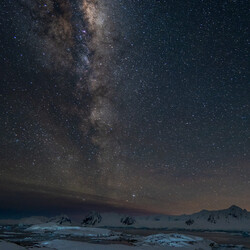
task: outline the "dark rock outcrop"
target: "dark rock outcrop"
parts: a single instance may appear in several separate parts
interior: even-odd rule
[[[210,215],[207,220],[208,222],[216,224],[216,221],[213,215]]]
[[[190,219],[185,222],[185,223],[189,226],[193,224],[194,224],[194,220]]]
[[[90,213],[86,216],[85,217],[82,222],[81,225],[86,225],[91,226],[89,225],[93,226],[100,223],[102,219],[102,216],[97,212],[92,212]]]
[[[53,217],[46,222],[50,223],[48,222],[54,222],[60,225],[71,225],[71,223],[72,223],[70,218],[66,215],[62,215],[54,217]]]
[[[136,221],[133,217],[127,216],[122,218],[121,219],[121,223],[125,225],[133,225]]]

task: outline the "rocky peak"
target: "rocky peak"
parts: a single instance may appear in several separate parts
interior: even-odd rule
[[[233,205],[229,207],[228,210],[233,211],[243,211],[243,209],[235,205]]]
[[[66,215],[61,215],[53,217],[46,222],[54,222],[60,225],[71,225],[71,221],[69,217]]]
[[[121,218],[121,220],[120,220],[122,224],[127,225],[132,225],[136,222],[135,218],[128,216],[124,216],[126,217]]]
[[[93,211],[91,212],[86,216],[84,218],[81,224],[84,225],[90,225],[94,226],[96,224],[100,223],[102,219],[102,215],[101,217],[100,213]]]

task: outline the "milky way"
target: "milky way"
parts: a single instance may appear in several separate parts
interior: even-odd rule
[[[106,2],[104,3],[100,1],[84,1],[83,6],[84,15],[91,33],[91,38],[88,44],[90,49],[94,53],[91,59],[91,71],[88,78],[88,88],[92,98],[90,110],[90,121],[95,130],[95,133],[92,138],[93,143],[97,145],[102,151],[98,157],[98,162],[105,164],[105,161],[114,156],[115,151],[118,146],[116,140],[113,139],[113,134],[117,128],[117,120],[116,113],[113,106],[114,98],[114,85],[111,73],[115,58],[115,54],[114,47],[119,34],[116,34],[116,30],[115,23],[112,22],[109,12],[109,7],[110,3]],[[109,160],[106,164],[112,164]]]
[[[193,212],[203,208],[218,209],[235,204],[250,209],[249,146],[249,110],[247,66],[247,10],[245,1],[203,2],[191,1],[79,0],[19,0],[15,1],[5,0],[1,2],[0,36],[1,42],[1,122],[0,195],[5,201],[0,210],[19,209],[19,196],[28,204],[40,194],[44,198],[36,203],[45,210],[76,211],[93,206],[101,210],[110,207],[145,210],[164,213],[181,213]],[[22,205],[19,210],[26,211],[28,206]],[[65,205],[67,199],[71,199],[72,205]]]

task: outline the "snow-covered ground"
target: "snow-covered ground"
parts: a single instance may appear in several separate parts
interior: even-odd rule
[[[152,249],[155,250],[160,249],[158,250],[174,249],[179,248],[178,249],[211,249],[208,243],[209,242],[205,242],[201,239],[197,241],[193,239],[190,241],[181,237],[181,236],[177,238],[173,236],[171,237],[162,235],[155,238],[152,236],[145,241],[146,242],[142,241],[138,246],[129,246],[117,244],[110,245],[106,245],[94,244],[82,242],[77,242],[61,240],[55,240],[47,242],[43,242],[40,246],[61,250],[65,250],[69,249],[80,250],[84,249],[89,250],[148,250]]]
[[[124,250],[129,249],[133,250],[156,249],[212,249],[212,246],[219,246],[213,242],[202,237],[210,238],[203,233],[201,237],[186,235],[187,230],[181,234],[173,233],[155,234],[147,236],[142,236],[116,232],[111,231],[112,226],[118,230],[129,231],[125,228],[146,229],[161,229],[163,233],[165,229],[182,229],[212,231],[220,230],[225,231],[234,231],[232,233],[237,234],[244,239],[248,238],[250,234],[250,213],[247,211],[235,206],[231,206],[230,208],[216,211],[209,211],[205,210],[191,215],[172,216],[162,215],[138,216],[135,217],[131,216],[112,213],[102,213],[92,212],[82,217],[81,221],[72,221],[67,215],[62,215],[50,218],[42,217],[31,217],[18,220],[0,220],[0,250],[9,250],[30,249],[19,246],[14,243],[18,243],[24,246],[33,246],[32,250],[41,248],[46,249],[88,249],[115,249]],[[241,247],[232,247],[231,245],[230,249],[241,249]],[[223,249],[228,249],[226,245]],[[222,249],[221,244],[219,249]]]
[[[11,231],[3,231],[3,235],[7,235],[10,237],[0,240],[0,250],[22,250],[27,249],[32,250],[36,249],[65,250],[82,250],[80,249],[93,250],[99,249],[102,250],[142,250],[157,249],[161,250],[168,249],[213,249],[213,247],[220,249],[218,244],[210,240],[195,236],[178,234],[179,233],[163,234],[164,233],[145,236],[126,234],[112,231],[108,229],[76,226],[65,226],[59,225],[53,222],[49,222],[47,223],[34,225],[25,229],[21,229],[17,232]],[[232,248],[230,245],[230,249],[244,249],[240,247]],[[23,245],[21,246],[14,243],[16,243]],[[16,229],[14,226],[12,230]],[[228,249],[225,245],[225,249]]]
[[[72,249],[77,250],[87,249],[86,250],[92,249],[95,250],[97,249],[102,250],[134,250],[165,249],[205,249],[211,249],[211,244],[214,242],[207,240],[205,240],[199,237],[187,236],[182,235],[178,234],[159,234],[157,235],[152,235],[145,237],[135,237],[134,241],[137,240],[134,245],[112,244],[113,237],[111,239],[110,244],[98,244],[80,241],[67,240],[61,239],[56,239],[47,241],[43,241],[37,244],[33,247],[26,247],[28,248],[21,247],[15,244],[4,241],[0,242],[0,250],[8,250],[41,249],[47,249],[70,250]],[[95,229],[96,235],[102,235],[103,229]],[[80,233],[85,230],[80,229]],[[91,231],[91,229],[86,229],[86,231]],[[87,233],[86,236],[90,237]]]
[[[55,233],[55,234],[76,236],[87,237],[93,237],[107,240],[114,241],[119,237],[120,233],[116,233],[111,231],[111,230],[99,228],[80,227],[72,226],[59,226],[55,224],[51,223],[35,225],[26,229],[25,231],[31,231],[41,233],[45,231],[49,231]],[[138,236],[133,237],[132,235],[130,240],[137,241],[136,245],[145,246],[159,246],[180,247],[185,247],[198,245],[202,245],[207,247],[214,242],[202,239],[201,237],[187,236],[179,234],[157,234],[155,235],[151,235],[146,237]],[[47,244],[46,242],[42,244]]]
[[[160,246],[181,247],[189,247],[194,246],[195,248],[203,246],[208,248],[208,246],[210,250],[213,243],[213,242],[208,240],[204,240],[204,239],[200,237],[190,236],[178,234],[158,234],[154,235],[151,235],[143,238],[141,245],[154,246]]]
[[[0,239],[0,250],[25,250],[26,248],[19,246],[16,244],[4,241],[1,241]]]
[[[110,230],[101,228],[92,228],[76,226],[62,226],[52,222],[53,223],[49,222],[49,223],[34,225],[24,230],[26,231],[30,231],[38,233],[41,233],[45,231],[49,231],[54,233],[55,234],[64,235],[68,235],[86,237],[104,237],[111,236],[112,234]]]

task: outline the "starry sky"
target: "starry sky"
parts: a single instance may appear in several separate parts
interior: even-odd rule
[[[65,211],[74,213],[93,208],[108,211],[120,210],[172,214],[191,213],[204,209],[222,209],[234,204],[250,210],[249,104],[248,45],[248,10],[250,6],[248,0],[189,0],[45,0],[2,0],[0,4],[0,74],[1,78],[0,112],[1,116],[0,125],[1,136],[0,147],[0,211],[24,212]]]

